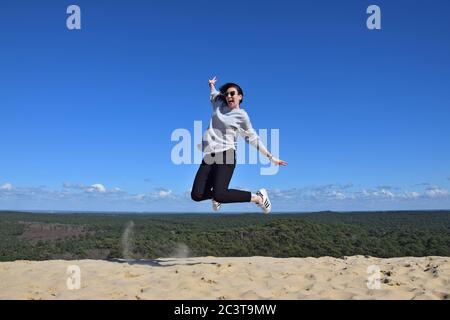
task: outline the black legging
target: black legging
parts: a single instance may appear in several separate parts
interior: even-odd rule
[[[205,155],[195,177],[191,193],[191,198],[195,201],[201,201],[209,199],[213,199],[218,202],[223,203],[250,202],[251,200],[251,192],[233,189],[228,189],[229,184],[233,174],[236,164],[236,157],[234,149],[230,149],[216,154],[214,153]]]

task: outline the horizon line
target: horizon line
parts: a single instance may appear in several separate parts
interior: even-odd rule
[[[9,213],[26,213],[49,214],[59,214],[57,213],[66,214],[110,214],[114,215],[129,214],[150,215],[155,214],[197,214],[201,215],[206,214],[220,215],[251,214],[266,215],[258,211],[250,212],[224,212],[220,213],[207,211],[203,212],[175,211],[102,211],[92,210],[94,211],[86,210],[18,210],[0,209],[0,214]],[[337,211],[331,210],[309,211],[284,211],[272,212],[266,216],[269,216],[275,214],[306,214],[311,213],[315,214],[326,213],[375,213],[398,212],[450,212],[450,209],[415,209],[411,210],[405,209],[400,210],[363,210]]]

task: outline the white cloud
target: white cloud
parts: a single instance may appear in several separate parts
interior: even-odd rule
[[[450,192],[440,187],[434,187],[423,190],[403,190],[397,187],[391,186],[387,188],[379,187],[372,189],[363,188],[358,190],[338,185],[324,185],[322,186],[313,186],[283,190],[278,189],[270,190],[271,197],[277,200],[286,202],[299,203],[303,202],[320,203],[359,201],[395,201],[434,198],[446,198],[450,199]]]
[[[445,197],[450,196],[450,192],[439,187],[431,187],[433,188],[428,188],[425,192],[426,195],[432,198],[441,197]]]
[[[63,183],[63,189],[71,191],[85,191],[86,193],[95,194],[105,194],[112,195],[120,193],[124,193],[125,191],[117,187],[111,188],[113,189],[108,189],[102,184],[98,183],[90,185],[88,185],[81,183],[72,183],[67,182]]]
[[[157,193],[159,197],[164,198],[170,195],[173,192],[170,190],[159,190]]]
[[[101,184],[94,184],[90,186],[86,191],[90,193],[106,193],[106,188]]]
[[[150,211],[158,210],[195,211],[207,211],[211,208],[207,201],[200,203],[193,202],[190,197],[190,190],[177,192],[167,188],[156,188],[148,192],[129,193],[117,187],[109,189],[99,182],[91,185],[65,183],[58,189],[53,190],[45,187],[15,187],[10,183],[6,183],[0,186],[0,208],[17,209],[36,209],[40,208],[54,210],[58,209],[71,210],[76,210],[80,208],[84,210],[127,210]],[[442,187],[434,186],[424,189],[418,186],[405,190],[396,187],[384,188],[372,188],[354,187],[350,185],[327,184],[286,189],[268,189],[275,210],[294,211],[348,210],[353,209],[369,210],[386,209],[399,209],[450,208],[450,192]],[[225,211],[248,210],[254,210],[254,206],[250,204],[234,205],[224,206]]]
[[[156,188],[155,191],[147,193],[142,193],[131,195],[129,195],[129,199],[134,200],[141,202],[148,203],[154,202],[160,200],[173,200],[176,198],[180,198],[184,196],[184,194],[183,193],[179,194],[174,194],[172,190],[164,188]]]
[[[151,201],[166,199],[172,198],[176,196],[176,195],[173,194],[172,190],[164,188],[156,188],[155,191],[148,194],[149,199],[153,200]]]
[[[377,192],[375,192],[375,195],[385,198],[389,198],[390,199],[395,197],[395,196],[391,191],[384,189],[382,189]]]
[[[3,184],[1,187],[0,185],[0,190],[3,190],[10,191],[14,188],[13,187],[11,183],[7,183]]]
[[[135,194],[137,195],[133,195],[129,198],[132,199],[140,201],[144,200],[146,198],[146,194]]]
[[[339,191],[333,190],[331,194],[337,199],[342,200],[346,198],[345,194],[344,193]]]
[[[413,198],[418,198],[422,195],[418,192],[412,191],[413,192],[405,191],[403,195],[406,198],[415,199]]]

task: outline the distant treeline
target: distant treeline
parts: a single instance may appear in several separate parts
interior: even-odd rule
[[[27,260],[70,259],[157,258],[181,255],[194,256],[248,256],[305,257],[367,255],[381,257],[416,256],[450,256],[450,211],[414,211],[410,212],[368,212],[338,213],[332,212],[264,215],[260,214],[120,214],[55,214],[8,212],[0,212],[0,261]]]

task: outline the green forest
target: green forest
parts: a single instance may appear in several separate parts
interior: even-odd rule
[[[317,257],[324,256],[341,257],[355,255],[363,255],[379,257],[420,256],[450,256],[450,211],[335,212],[327,212],[265,215],[258,214],[147,214],[75,213],[67,214],[14,212],[0,211],[0,261],[64,259],[147,259],[172,257],[219,256]]]

